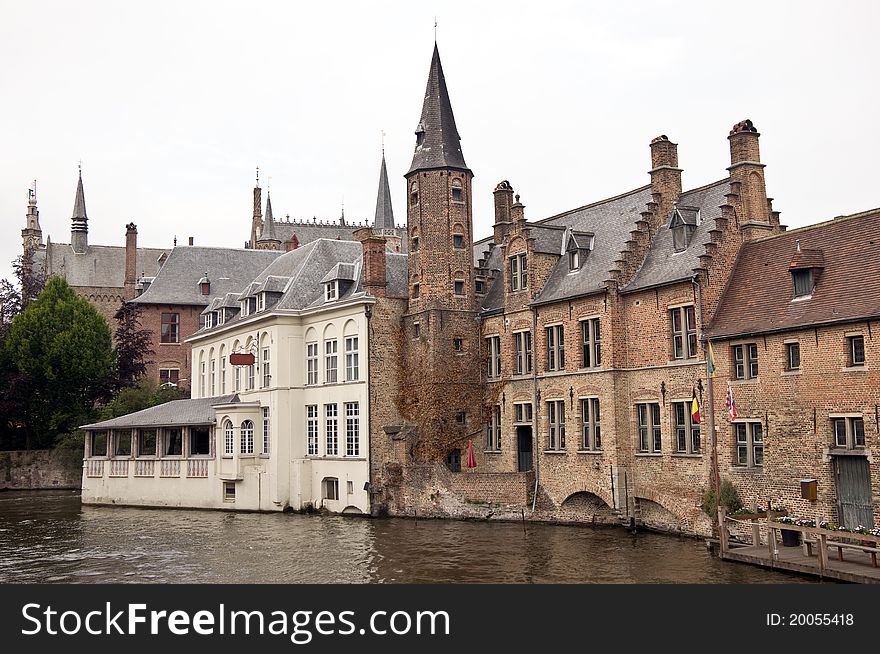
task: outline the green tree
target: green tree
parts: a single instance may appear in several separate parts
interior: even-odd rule
[[[27,446],[46,447],[54,443],[56,435],[72,431],[80,420],[88,418],[94,407],[95,401],[101,397],[114,373],[114,362],[110,329],[103,317],[84,299],[77,296],[62,278],[52,277],[38,296],[14,320],[5,344],[5,352],[18,371],[24,407],[22,419],[28,438]]]

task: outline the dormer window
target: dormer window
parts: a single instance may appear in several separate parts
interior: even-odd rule
[[[571,272],[579,270],[593,246],[594,234],[586,232],[571,232],[567,240],[566,249],[569,261],[569,271]]]
[[[338,280],[334,280],[325,284],[325,301],[331,301],[337,299],[338,295]]]
[[[812,270],[808,269],[791,270],[795,298],[811,296],[813,287],[813,279]]]
[[[260,293],[257,298],[257,311],[261,311],[265,309],[265,305],[266,293]]]
[[[672,233],[673,243],[673,248],[675,252],[681,252],[687,249],[695,231],[699,220],[699,212],[697,209],[681,207],[676,207],[673,210],[669,224],[669,228]]]
[[[571,271],[579,270],[580,266],[580,254],[579,250],[574,250],[569,253],[569,266]]]
[[[208,329],[212,327],[213,327],[213,313],[207,313],[204,317],[204,328]]]
[[[248,297],[241,301],[241,308],[242,316],[247,316],[252,314],[256,312],[256,297]]]

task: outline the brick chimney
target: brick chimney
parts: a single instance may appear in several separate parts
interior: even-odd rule
[[[509,231],[512,223],[511,216],[511,210],[513,203],[513,190],[509,181],[505,180],[497,185],[494,191],[495,221],[494,226],[494,235],[493,239],[497,246],[501,244]]]
[[[292,234],[290,238],[284,242],[284,249],[289,252],[298,248],[300,244],[298,238],[296,234]]]
[[[525,207],[520,201],[520,197],[518,193],[515,197],[515,202],[510,209],[510,215],[511,221],[514,225],[525,221],[524,211]]]
[[[126,299],[131,299],[135,297],[136,291],[137,243],[137,230],[136,226],[133,222],[126,226],[125,266],[124,289],[124,294]]]
[[[751,121],[747,119],[733,126],[728,137],[730,145],[731,164],[729,169],[732,193],[738,194],[740,200],[734,204],[737,214],[737,220],[745,238],[749,239],[767,235],[772,228],[770,206],[766,192],[764,169],[765,165],[760,162],[759,133]]]
[[[353,231],[353,238],[361,243],[363,250],[363,270],[362,275],[364,290],[375,297],[384,298],[386,294],[387,277],[386,272],[386,240],[383,236],[375,234],[371,228],[365,227]]]
[[[678,167],[677,144],[670,141],[666,135],[660,135],[650,142],[652,168],[650,172],[652,191],[659,206],[655,213],[657,221],[654,226],[667,222],[674,206],[682,192],[682,169]]]

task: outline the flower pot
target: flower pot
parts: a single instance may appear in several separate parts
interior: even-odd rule
[[[788,547],[796,547],[800,545],[800,532],[792,530],[785,529],[781,529],[782,545]]]

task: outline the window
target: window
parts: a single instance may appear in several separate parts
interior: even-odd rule
[[[463,235],[459,234],[453,234],[453,247],[456,249],[464,249],[464,239]]]
[[[138,456],[144,457],[149,456],[151,457],[156,456],[157,450],[157,433],[155,429],[144,429],[139,430],[137,439],[138,445]]]
[[[347,481],[347,494],[351,496],[354,492],[354,485],[352,481]]]
[[[325,454],[328,456],[338,456],[338,406],[334,402],[333,404],[325,404],[325,433],[326,447]]]
[[[458,279],[454,281],[454,292],[455,296],[464,296],[464,281]]]
[[[337,351],[338,345],[337,340],[333,340],[325,341],[325,374],[324,383],[337,383],[337,374],[338,360]]]
[[[200,363],[199,388],[199,393],[201,397],[205,397],[206,371],[206,362],[202,360]]]
[[[190,455],[210,455],[210,429],[207,427],[190,427]]]
[[[107,432],[105,431],[91,432],[90,456],[95,457],[106,457],[108,451]]]
[[[515,375],[531,374],[532,370],[532,336],[530,331],[518,332],[514,334],[515,356]]]
[[[250,420],[246,420],[241,423],[241,446],[240,453],[243,455],[254,455],[254,423]]]
[[[564,361],[564,330],[563,325],[557,325],[546,328],[547,338],[547,371],[562,370],[565,368]]]
[[[488,358],[487,363],[487,379],[498,379],[501,375],[501,360],[500,339],[499,335],[486,338]]]
[[[413,284],[412,292],[412,296],[415,300],[416,299],[420,297],[420,285],[419,283],[414,283],[416,284]]]
[[[359,377],[359,364],[358,341],[358,336],[345,337],[346,380],[347,381],[357,381]]]
[[[485,280],[479,280],[475,280],[475,292],[478,294],[486,294]]]
[[[313,385],[318,383],[318,343],[315,342],[306,344],[307,364],[307,384]]]
[[[452,202],[463,202],[463,194],[461,180],[455,179],[452,183]]]
[[[735,379],[753,379],[758,377],[758,351],[756,343],[736,345],[732,347],[732,355],[734,366],[734,375]]]
[[[177,386],[179,382],[179,369],[159,369],[160,385],[164,385],[167,384],[173,386]]]
[[[360,436],[359,425],[359,404],[356,402],[345,402],[346,428],[346,456],[356,457],[360,455],[359,436]]]
[[[262,387],[266,388],[270,387],[271,383],[270,352],[269,348],[263,348],[262,353]]]
[[[420,336],[420,324],[419,322],[415,322],[413,323],[414,331],[414,338],[419,338]]]
[[[225,355],[220,358],[220,394],[225,396],[226,392],[226,378],[227,358]]]
[[[255,379],[256,363],[252,363],[248,368],[247,373],[247,390],[253,390],[255,387]]]
[[[119,457],[131,457],[131,430],[121,430],[119,431],[114,431],[114,456]]]
[[[335,280],[325,284],[325,301],[329,301],[337,299],[337,282]]]
[[[548,449],[558,451],[565,449],[565,404],[564,400],[553,401],[547,402],[547,410],[549,430],[548,439]]]
[[[270,409],[267,407],[262,407],[262,424],[263,428],[262,451],[263,455],[270,455]]]
[[[674,359],[693,358],[697,356],[697,337],[695,313],[693,306],[673,308],[670,312],[672,331],[672,347]]]
[[[801,364],[799,342],[785,343],[785,370],[790,371],[800,370]]]
[[[229,502],[235,502],[235,482],[223,482],[223,500]]]
[[[235,366],[234,375],[234,388],[235,392],[241,391],[241,378],[242,366]]]
[[[463,350],[463,339],[461,338],[454,338],[453,341],[453,347],[454,351],[458,352],[462,352]]]
[[[179,313],[161,313],[161,343],[179,343]]]
[[[261,311],[265,309],[265,303],[266,293],[260,293],[257,297],[257,311]]]
[[[227,420],[224,424],[224,456],[230,456],[234,455],[234,447],[235,443],[234,438],[234,428],[231,421]]]
[[[212,358],[210,361],[209,366],[210,367],[209,380],[210,395],[213,396],[216,394],[216,360]]]
[[[327,477],[322,480],[322,497],[326,500],[339,500],[338,482],[338,478]]]
[[[791,271],[793,283],[794,297],[796,298],[809,296],[812,294],[813,286],[813,277],[811,269],[797,269]]]
[[[579,250],[575,249],[569,253],[569,265],[570,271],[575,271],[579,269],[580,265],[580,255]]]
[[[418,186],[416,182],[412,182],[410,189],[410,205],[417,205],[419,202],[419,195]]]
[[[865,448],[865,440],[864,421],[862,417],[836,417],[832,418],[835,442],[835,447],[850,449],[861,448]]]
[[[211,313],[207,313],[203,318],[203,327],[206,328],[211,328],[213,325],[213,317],[212,319],[213,314]]]
[[[511,291],[526,290],[528,277],[527,270],[527,254],[520,254],[510,258],[511,284]]]
[[[462,411],[458,411],[456,414],[456,423],[460,426],[466,425],[466,412]]]
[[[763,466],[763,437],[762,424],[759,422],[741,422],[734,424],[736,439],[736,464],[741,466],[752,467]]]
[[[587,398],[581,400],[582,430],[582,435],[581,448],[584,450],[601,450],[601,436],[600,417],[599,398]]]
[[[584,368],[597,367],[601,367],[601,339],[600,322],[598,318],[581,321],[582,339],[582,365]]]
[[[182,428],[164,428],[165,440],[164,456],[182,456]]]
[[[496,405],[490,413],[490,416],[486,426],[486,449],[490,451],[501,451],[501,407]]]
[[[692,422],[692,401],[673,403],[673,412],[675,424],[675,443],[676,453],[697,454],[701,452],[701,443],[700,424]]]
[[[414,252],[418,252],[420,247],[420,241],[419,237],[413,237],[412,240],[411,251]]]
[[[863,366],[865,363],[865,351],[864,336],[860,335],[847,337],[848,363],[848,367],[859,366]]]
[[[307,454],[311,456],[318,455],[318,405],[306,405],[307,425]]]
[[[639,451],[642,452],[661,453],[662,439],[660,417],[660,405],[656,403],[637,403],[638,427]]]
[[[528,424],[532,423],[533,418],[532,407],[532,403],[514,403],[515,415],[515,422]]]

